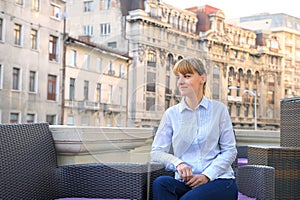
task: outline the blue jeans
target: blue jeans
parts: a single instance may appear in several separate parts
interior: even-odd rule
[[[156,200],[179,200],[177,199],[184,200],[237,200],[238,196],[238,191],[235,179],[218,179],[199,186],[193,189],[188,186],[184,183],[169,176],[160,176],[154,180],[153,185],[153,199]]]

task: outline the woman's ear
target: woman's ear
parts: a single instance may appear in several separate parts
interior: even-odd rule
[[[204,73],[203,75],[201,75],[202,80],[201,81],[202,85],[203,84],[206,82],[207,77]]]

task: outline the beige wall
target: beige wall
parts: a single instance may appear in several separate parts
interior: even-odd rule
[[[75,125],[106,126],[126,126],[127,82],[127,70],[130,64],[129,58],[120,56],[101,49],[100,47],[95,47],[88,43],[84,43],[79,41],[68,44],[66,55],[66,63],[65,97],[66,101],[65,114],[65,123]],[[70,78],[75,79],[75,94],[74,99],[70,99],[69,95],[70,91]],[[70,66],[70,52],[71,50],[76,52],[76,66]],[[88,94],[88,98],[85,100],[84,93],[84,81],[89,81]],[[101,93],[99,100],[97,96],[97,84],[101,84]],[[114,74],[110,74],[109,66],[112,62]],[[89,65],[83,58],[88,55],[89,57]],[[121,68],[120,69],[121,64],[123,67],[123,75],[120,76]],[[101,59],[101,68],[99,62]]]
[[[0,17],[4,23],[3,39],[0,43],[0,63],[2,66],[3,84],[0,93],[1,100],[0,103],[0,110],[2,110],[2,123],[8,123],[10,120],[10,113],[13,112],[19,113],[19,122],[27,122],[26,117],[28,113],[35,114],[36,121],[46,121],[46,115],[57,115],[55,124],[59,122],[60,110],[59,106],[60,102],[59,85],[61,80],[60,71],[61,67],[62,49],[60,46],[62,42],[61,34],[63,21],[59,18],[52,17],[50,6],[49,2],[40,1],[40,10],[36,11],[32,10],[31,1],[24,1],[24,5],[17,5],[14,0],[0,1]],[[57,76],[57,82],[56,101],[51,101],[47,100],[47,80],[49,74]],[[52,35],[58,37],[57,61],[49,61],[49,36]],[[12,90],[12,71],[13,67],[20,68],[20,90]],[[36,92],[29,92],[28,88],[29,82],[29,71],[36,71],[37,77],[37,88]],[[38,30],[38,49],[32,50],[30,46],[30,37],[31,29]],[[21,25],[21,45],[14,45],[14,28],[15,24]],[[58,1],[54,4],[63,11],[64,9],[64,1]]]

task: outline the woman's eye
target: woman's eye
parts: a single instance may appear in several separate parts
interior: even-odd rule
[[[190,78],[192,76],[188,74],[187,74],[183,76],[186,78]]]

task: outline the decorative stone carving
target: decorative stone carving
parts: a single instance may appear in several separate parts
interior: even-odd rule
[[[160,52],[160,62],[162,67],[164,67],[164,66],[166,62],[166,57],[167,51],[165,50],[160,49],[159,54]]]
[[[142,62],[143,62],[143,61],[145,57],[145,47],[143,45],[139,45],[138,50],[139,61]]]

